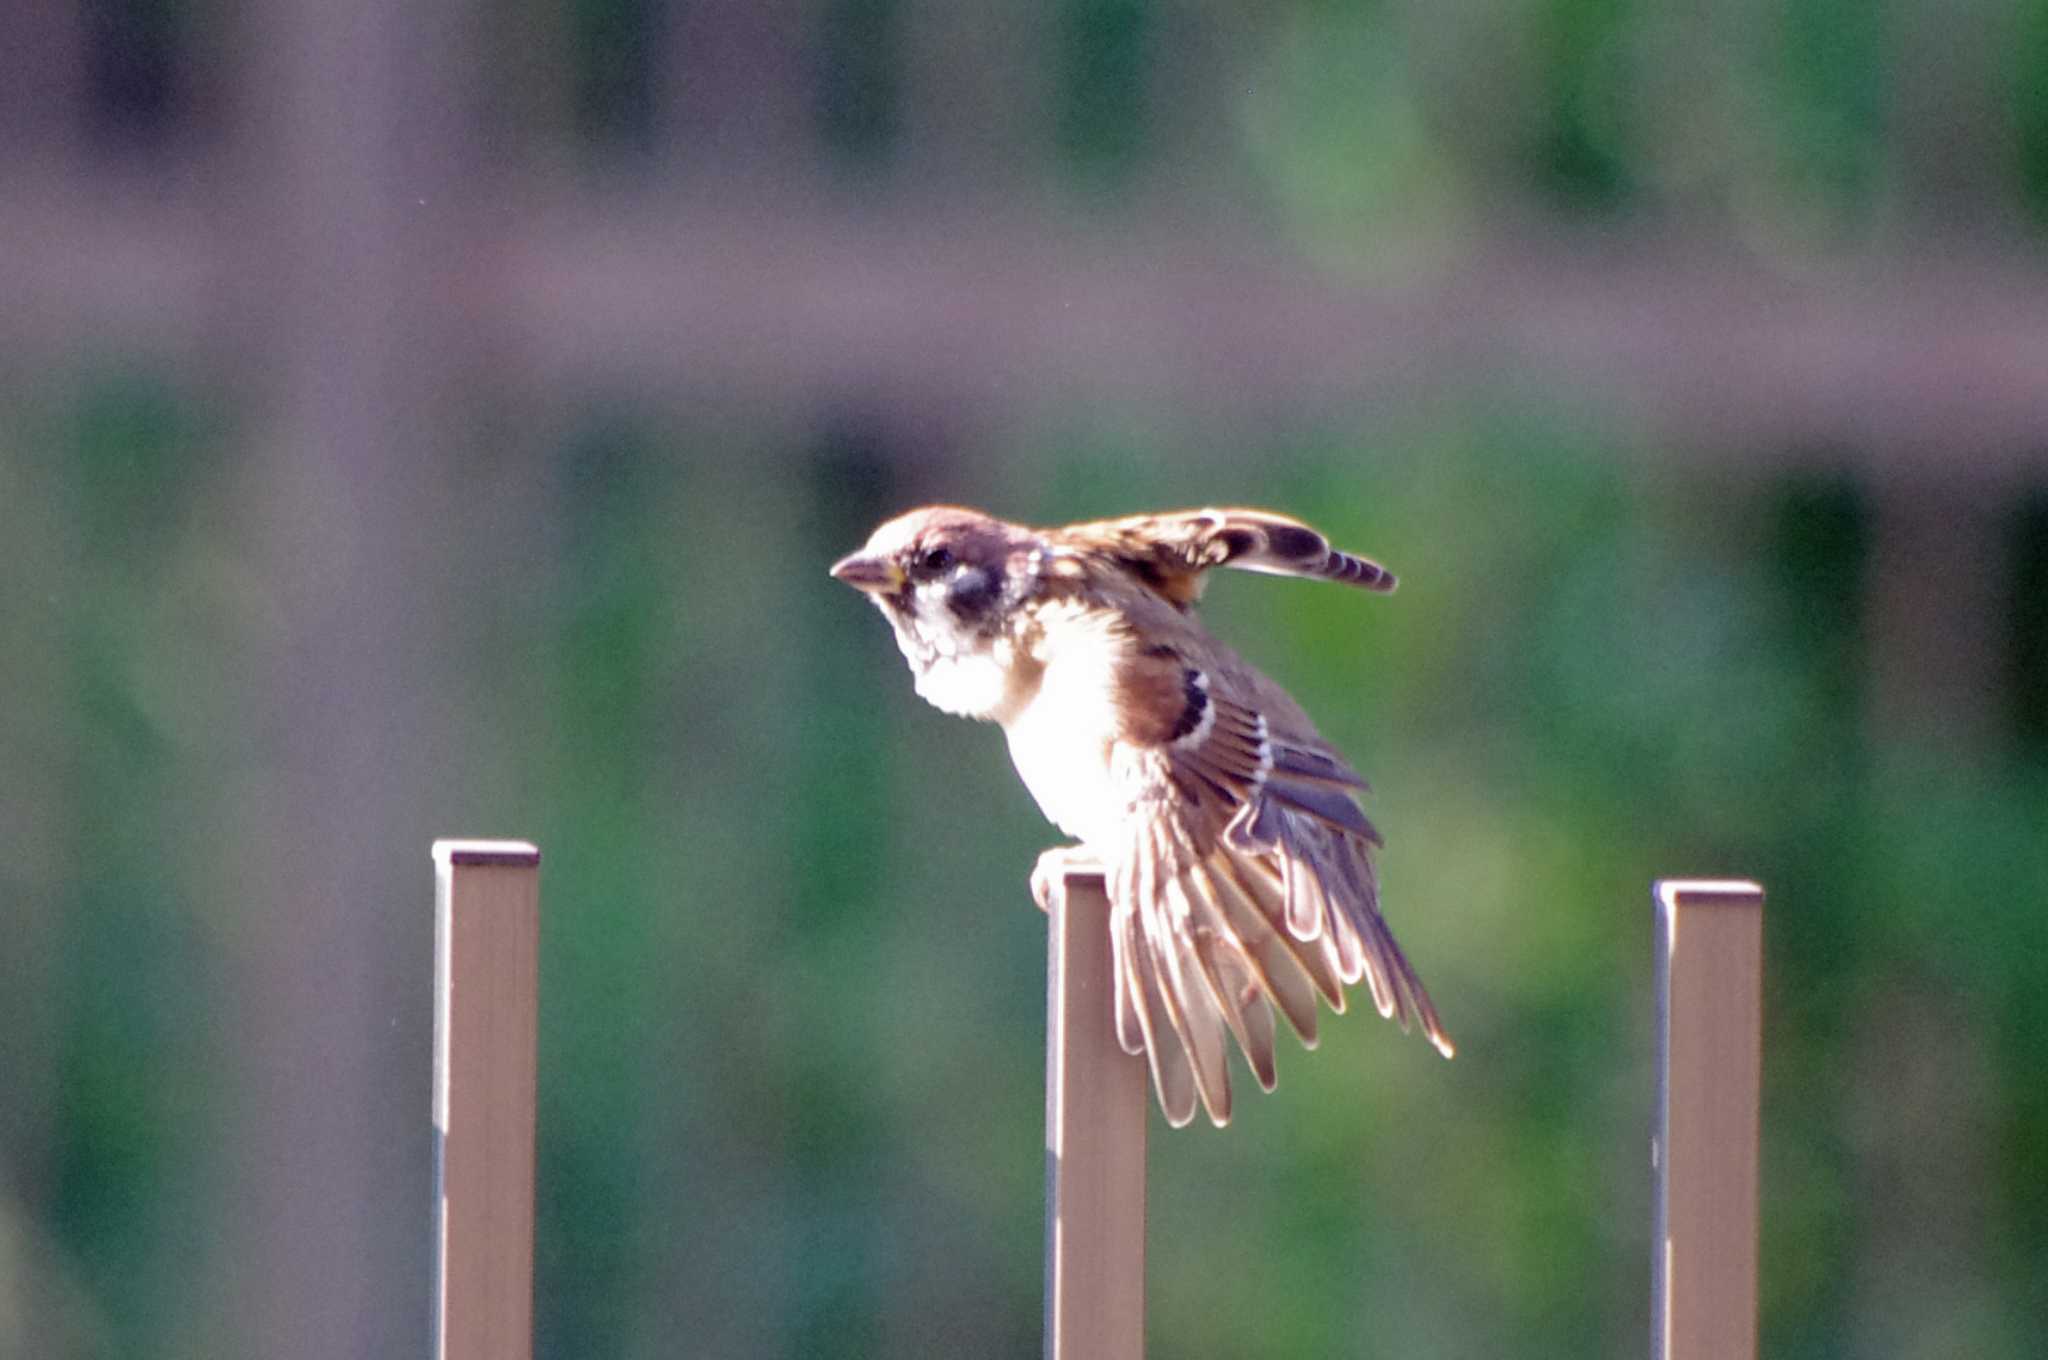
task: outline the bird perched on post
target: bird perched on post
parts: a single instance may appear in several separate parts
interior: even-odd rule
[[[890,622],[920,695],[942,710],[1002,725],[1018,772],[1047,817],[1080,844],[1046,851],[1031,878],[1042,909],[1068,869],[1102,871],[1111,905],[1116,1031],[1125,1050],[1146,1055],[1164,1116],[1176,1127],[1192,1120],[1198,1100],[1218,1127],[1231,1113],[1225,1034],[1233,1036],[1264,1090],[1275,1086],[1275,1008],[1310,1048],[1317,1042],[1317,996],[1341,1013],[1345,986],[1365,980],[1381,1015],[1416,1024],[1447,1059],[1454,1050],[1425,991],[1380,914],[1373,852],[1382,841],[1356,801],[1366,786],[1285,692],[1208,633],[1194,612],[1208,569],[1221,566],[1392,591],[1396,578],[1376,562],[1337,550],[1316,530],[1277,513],[1237,508],[1171,512],[1038,530],[957,506],[928,506],[890,520],[830,572],[866,594]]]

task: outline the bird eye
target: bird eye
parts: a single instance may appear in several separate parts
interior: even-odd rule
[[[917,565],[921,572],[932,575],[936,575],[943,572],[953,564],[954,556],[948,548],[942,545],[928,547],[918,556]]]

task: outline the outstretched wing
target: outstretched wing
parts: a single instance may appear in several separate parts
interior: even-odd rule
[[[1111,764],[1132,802],[1131,841],[1110,857],[1111,927],[1117,973],[1116,1021],[1125,1050],[1147,1056],[1164,1113],[1176,1127],[1192,1119],[1198,1100],[1219,1127],[1231,1114],[1226,1034],[1235,1038],[1263,1089],[1275,1085],[1275,1007],[1310,1048],[1317,1042],[1317,995],[1338,1013],[1345,1009],[1344,987],[1366,980],[1380,1014],[1419,1026],[1447,1058],[1454,1050],[1423,987],[1379,913],[1372,851],[1381,841],[1354,798],[1365,782],[1319,742],[1283,738],[1252,708],[1218,691],[1223,687],[1171,646],[1154,646],[1126,658],[1116,677],[1121,725]]]
[[[1086,544],[1091,550],[1106,554],[1170,603],[1185,607],[1199,598],[1207,570],[1224,566],[1250,571],[1336,581],[1380,592],[1391,592],[1397,577],[1375,561],[1335,549],[1321,533],[1294,519],[1268,511],[1240,508],[1212,508],[1136,516],[1077,525],[1058,531],[1060,538]]]

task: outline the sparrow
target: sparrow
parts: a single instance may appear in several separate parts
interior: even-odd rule
[[[1125,1051],[1145,1057],[1164,1116],[1176,1128],[1192,1121],[1198,1102],[1218,1128],[1231,1116],[1227,1033],[1265,1091],[1275,1088],[1275,1009],[1309,1049],[1317,1044],[1317,997],[1341,1014],[1347,987],[1364,979],[1380,1015],[1418,1026],[1446,1059],[1455,1051],[1426,992],[1380,913],[1374,853],[1383,841],[1358,804],[1367,783],[1324,741],[1297,702],[1206,631],[1194,610],[1212,567],[1339,582],[1375,592],[1392,592],[1397,578],[1377,562],[1335,549],[1320,532],[1284,515],[1244,508],[1186,510],[1048,528],[1025,527],[961,506],[920,507],[880,525],[862,548],[833,565],[831,576],[863,592],[889,621],[920,696],[943,711],[1001,725],[1018,773],[1046,817],[1079,844],[1047,850],[1031,876],[1034,898],[1047,911],[1067,871],[1100,872],[1110,901],[1115,1030]]]

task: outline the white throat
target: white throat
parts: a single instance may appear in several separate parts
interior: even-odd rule
[[[1023,698],[1015,692],[1014,649],[1010,639],[942,632],[927,636],[899,621],[894,629],[898,645],[909,664],[917,694],[946,713],[987,721],[1005,722]]]

